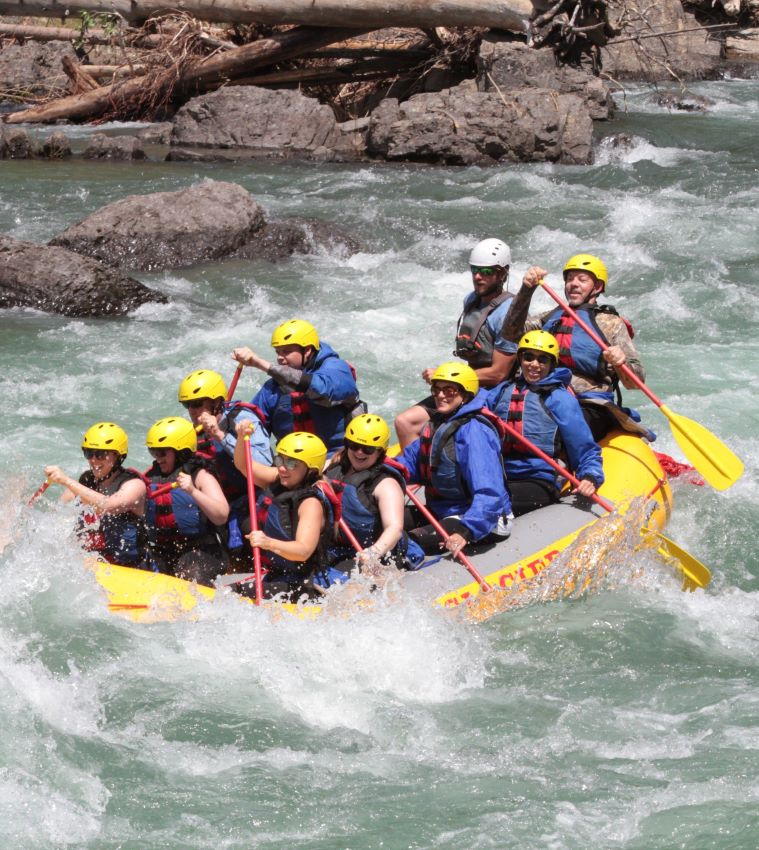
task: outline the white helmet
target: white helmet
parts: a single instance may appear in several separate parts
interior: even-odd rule
[[[511,262],[511,252],[509,246],[501,240],[494,238],[488,238],[477,243],[470,253],[469,262],[470,266],[499,266],[503,268],[510,266]]]

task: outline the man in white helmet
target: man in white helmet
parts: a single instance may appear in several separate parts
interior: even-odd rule
[[[509,375],[516,356],[511,347],[498,337],[512,298],[507,287],[511,255],[510,247],[500,239],[488,238],[477,243],[470,253],[469,262],[474,289],[464,299],[463,310],[457,325],[454,354],[464,360],[476,373],[481,387],[494,387]],[[400,444],[403,449],[417,438],[435,410],[434,399],[430,396],[399,414],[394,423]],[[424,380],[430,383],[433,367],[422,371]]]

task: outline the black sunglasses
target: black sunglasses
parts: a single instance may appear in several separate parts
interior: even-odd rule
[[[83,448],[82,450],[83,454],[86,459],[104,459],[108,458],[110,454],[110,450],[99,450],[95,449]]]
[[[530,362],[537,360],[542,366],[550,363],[554,360],[550,355],[544,354],[539,354],[532,352],[526,351],[521,353],[521,359],[526,362]]]
[[[374,455],[380,448],[376,446],[368,446],[351,441],[346,439],[344,443],[345,448],[357,452],[362,452],[368,456]]]
[[[194,399],[187,401],[182,401],[181,404],[187,409],[202,407],[204,403],[205,399],[203,397],[198,399]]]
[[[480,266],[470,266],[471,271],[472,275],[490,276],[496,274],[499,269],[496,267],[492,267],[488,266],[484,267]]]
[[[149,448],[149,453],[153,458],[158,459],[165,457],[172,449],[166,448]]]

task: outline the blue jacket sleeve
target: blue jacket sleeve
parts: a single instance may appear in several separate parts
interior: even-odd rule
[[[260,388],[251,400],[250,403],[258,407],[270,422],[280,394],[279,387],[273,379],[268,379]]]
[[[476,420],[472,420],[460,428],[455,436],[456,457],[472,498],[471,504],[461,518],[461,522],[472,532],[472,539],[477,541],[493,531],[501,515],[508,514],[511,510],[510,498],[506,489],[502,463],[500,441],[492,428]]]
[[[570,467],[578,479],[590,478],[598,488],[604,482],[604,478],[601,449],[595,441],[577,400],[570,392],[564,389],[557,389],[549,395],[546,403],[558,426],[568,457]]]
[[[345,361],[337,357],[327,357],[311,375],[311,382],[306,394],[317,403],[323,403],[327,405],[337,405],[359,399],[359,395],[357,385],[350,368]]]
[[[421,441],[418,439],[406,447],[401,454],[394,459],[406,468],[409,474],[409,483],[421,483],[419,467],[419,458]]]
[[[269,435],[267,430],[262,425],[258,417],[249,410],[243,409],[237,414],[236,422],[250,421],[254,423],[255,428],[250,437],[250,452],[253,459],[265,465],[272,465],[272,455]],[[237,440],[236,431],[226,433],[221,441],[224,451],[233,457]]]

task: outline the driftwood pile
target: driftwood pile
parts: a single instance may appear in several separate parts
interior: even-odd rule
[[[560,60],[577,64],[587,55],[597,68],[599,47],[615,32],[607,20],[605,0],[421,0],[319,0],[219,0],[212,4],[194,0],[182,4],[183,13],[165,15],[166,6],[156,0],[79,0],[65,5],[43,0],[0,0],[0,14],[81,14],[85,26],[76,28],[0,23],[0,38],[71,41],[80,59],[67,58],[63,64],[71,93],[5,117],[8,123],[117,120],[153,120],[171,113],[192,97],[231,84],[297,89],[331,104],[340,118],[359,118],[388,95],[403,99],[416,92],[437,89],[474,76],[477,51],[483,33],[496,28],[508,37],[538,46],[551,44]],[[118,62],[91,64],[96,45],[110,45],[122,57]]]
[[[487,32],[537,48],[550,46],[559,65],[582,66],[598,75],[609,58],[607,45],[635,42],[633,70],[611,61],[611,78],[635,76],[641,64],[654,68],[648,79],[681,79],[669,39],[679,42],[680,53],[720,55],[719,45],[705,41],[726,25],[715,20],[715,6],[759,9],[759,0],[693,0],[684,5],[700,8],[704,25],[687,25],[680,0],[467,0],[213,0],[183,0],[181,14],[158,0],[0,0],[0,15],[57,15],[70,26],[45,26],[27,17],[0,24],[0,45],[24,40],[70,42],[77,52],[61,60],[69,89],[64,98],[57,93],[21,112],[5,116],[6,123],[69,121],[154,120],[170,116],[191,98],[225,86],[251,85],[273,88],[295,88],[332,106],[338,121],[363,117],[388,96],[402,101],[419,92],[440,90],[476,76],[480,41]],[[692,77],[709,75],[708,63],[693,69]],[[695,37],[685,45],[694,30],[704,41],[704,51]],[[746,21],[739,17],[729,24],[733,29]],[[109,52],[108,60],[98,58],[103,49]]]

